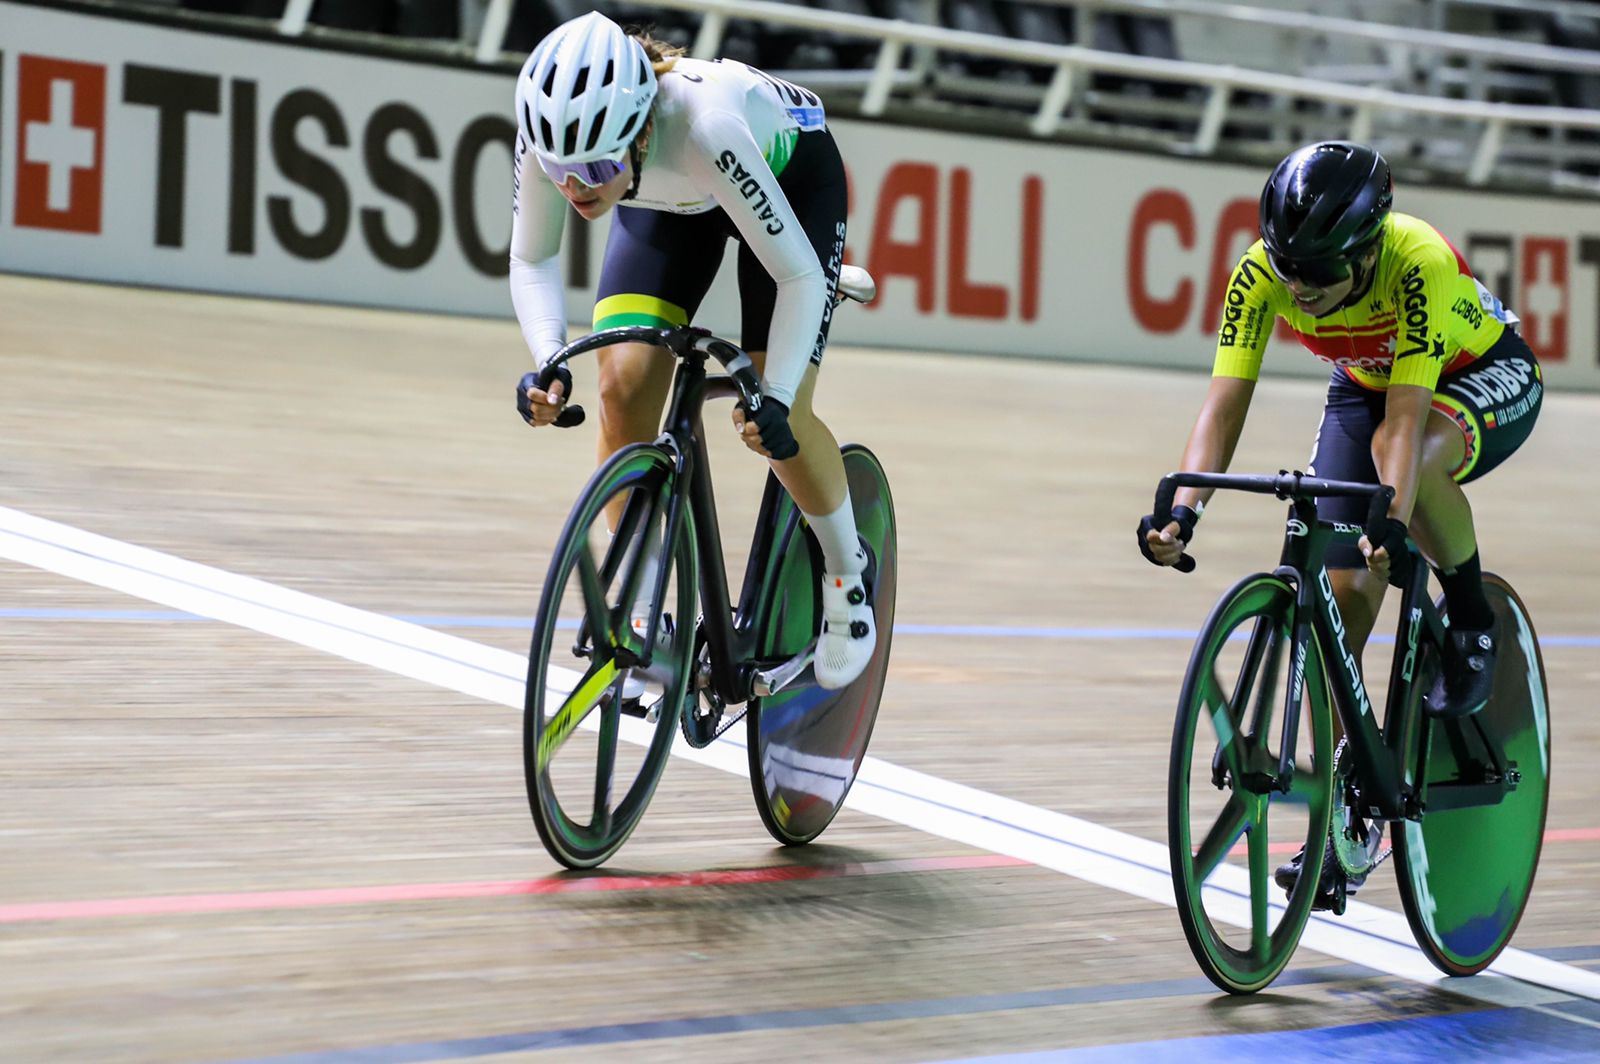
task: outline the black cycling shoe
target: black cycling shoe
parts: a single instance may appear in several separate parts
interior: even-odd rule
[[[1492,693],[1497,649],[1489,630],[1450,630],[1447,635],[1443,665],[1440,676],[1424,699],[1425,712],[1436,719],[1458,719],[1480,711],[1487,703]]]
[[[1346,896],[1354,893],[1366,882],[1366,873],[1353,877],[1346,876],[1340,867],[1330,838],[1325,846],[1317,895],[1312,904],[1313,911],[1331,911],[1337,914],[1344,913]],[[1290,861],[1278,867],[1273,874],[1274,882],[1288,895],[1292,895],[1302,869],[1305,851],[1303,847]]]

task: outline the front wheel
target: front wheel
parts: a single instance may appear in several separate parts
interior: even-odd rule
[[[525,698],[523,758],[531,813],[544,846],[556,860],[570,868],[594,867],[612,855],[625,841],[642,816],[668,757],[690,677],[696,612],[696,556],[691,516],[686,508],[672,544],[663,545],[675,482],[672,458],[654,445],[638,444],[617,452],[594,474],[573,508],[551,562],[535,621]],[[669,567],[655,631],[649,631],[656,574]]]
[[[750,776],[758,813],[772,838],[788,846],[813,841],[831,822],[843,804],[865,756],[878,711],[889,661],[897,582],[897,548],[895,514],[887,478],[877,458],[867,448],[851,444],[841,449],[858,531],[870,551],[877,641],[872,658],[856,681],[837,691],[811,685],[785,690],[755,702],[747,717]],[[787,658],[802,650],[820,631],[821,554],[788,493],[780,493],[771,555],[768,559],[757,652],[768,658]]]
[[[1292,661],[1295,591],[1275,575],[1259,574],[1242,580],[1218,602],[1197,639],[1183,684],[1174,727],[1169,774],[1169,851],[1178,912],[1192,953],[1207,977],[1230,994],[1252,993],[1268,985],[1288,963],[1311,912],[1330,823],[1332,792],[1332,719],[1323,661],[1313,637]],[[1298,848],[1308,855],[1292,894],[1285,900],[1272,879],[1273,866],[1292,857]],[[1285,660],[1299,719],[1292,734],[1277,718],[1289,702],[1279,681]],[[1292,777],[1285,793],[1278,775],[1283,742],[1293,742]]]
[[[1442,807],[1446,787],[1483,782],[1487,773],[1515,778],[1516,785],[1495,804],[1425,810],[1420,821],[1406,821],[1394,837],[1394,853],[1403,907],[1419,946],[1436,966],[1450,975],[1471,975],[1487,967],[1510,942],[1530,896],[1541,848],[1549,793],[1550,723],[1542,657],[1528,611],[1511,587],[1498,576],[1484,574],[1484,587],[1496,617],[1497,664],[1491,701],[1477,714],[1458,720],[1428,722],[1423,796],[1426,803]],[[1417,698],[1427,684],[1416,684]]]

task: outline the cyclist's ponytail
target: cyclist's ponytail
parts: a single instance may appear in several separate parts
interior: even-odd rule
[[[648,29],[633,30],[630,35],[641,45],[650,61],[655,73],[658,77],[667,73],[674,67],[678,58],[686,54],[686,49],[655,38]]]

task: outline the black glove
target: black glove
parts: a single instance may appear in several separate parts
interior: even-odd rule
[[[1378,549],[1386,549],[1390,559],[1389,583],[1396,587],[1404,587],[1410,572],[1410,556],[1406,546],[1408,530],[1406,524],[1390,516],[1385,516],[1369,524],[1365,531],[1366,536],[1375,553]]]
[[[753,414],[740,402],[740,409],[744,411],[747,420],[756,424],[763,448],[776,460],[786,460],[798,454],[799,447],[790,430],[788,423],[789,406],[770,397],[763,397],[759,406]]]
[[[548,383],[540,384],[540,372],[529,372],[523,375],[517,387],[516,404],[518,412],[529,425],[534,425],[531,408],[527,393],[531,387],[548,392],[550,387],[557,380],[563,385],[562,397],[563,401],[570,400],[572,394],[573,384],[570,372],[564,364],[554,370]]]
[[[1179,505],[1172,508],[1171,519],[1179,524],[1178,538],[1186,547],[1192,538],[1200,513],[1187,506]],[[1155,514],[1143,516],[1140,521],[1137,532],[1137,540],[1139,548],[1144,557],[1153,564],[1161,565],[1154,556],[1147,539],[1147,534],[1151,531],[1161,532],[1166,526],[1156,526]]]

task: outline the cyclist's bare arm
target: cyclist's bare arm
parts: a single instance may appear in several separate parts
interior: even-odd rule
[[[1387,389],[1384,418],[1376,428],[1373,441],[1373,454],[1380,482],[1394,487],[1396,492],[1388,515],[1408,524],[1416,501],[1425,427],[1432,407],[1433,390],[1418,385],[1400,384]]]
[[[1255,380],[1225,376],[1214,376],[1211,381],[1206,398],[1189,437],[1179,468],[1183,472],[1227,472],[1245,423],[1255,386]],[[1175,520],[1160,531],[1152,531],[1146,538],[1157,561],[1164,565],[1175,564],[1185,545],[1177,538],[1180,528]],[[1178,490],[1175,503],[1200,511],[1215,489],[1185,487]]]
[[[1391,485],[1395,490],[1388,516],[1406,525],[1410,522],[1417,496],[1426,425],[1432,407],[1433,389],[1414,384],[1391,384],[1387,390],[1384,417],[1375,430],[1372,447],[1374,460],[1380,483]],[[1389,561],[1387,548],[1373,545],[1365,535],[1359,544],[1372,572],[1387,581]]]

